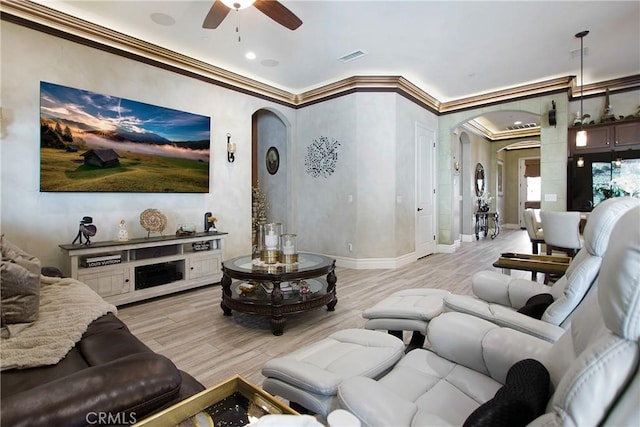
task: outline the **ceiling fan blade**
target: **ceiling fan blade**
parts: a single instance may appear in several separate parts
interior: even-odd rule
[[[255,0],[254,6],[263,13],[273,20],[291,30],[295,30],[302,25],[302,21],[292,12],[287,8],[276,0]]]
[[[205,19],[203,23],[203,28],[209,29],[213,29],[217,28],[227,15],[229,13],[230,9],[219,0],[215,0]]]

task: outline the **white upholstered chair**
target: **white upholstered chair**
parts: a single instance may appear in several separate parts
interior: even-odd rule
[[[523,214],[523,218],[528,235],[532,244],[532,254],[539,254],[539,249],[541,244],[545,243],[543,229],[542,229],[538,220],[538,217],[540,210],[529,209],[525,209]]]
[[[583,242],[580,236],[580,230],[581,213],[573,211],[571,212],[555,212],[542,210],[540,213],[541,217],[541,221],[544,229],[544,239],[546,246],[547,255],[551,255],[553,250],[565,252],[569,257],[574,257],[583,245]]]
[[[640,205],[627,212],[616,225],[604,258],[597,288],[579,308],[569,329],[553,344],[509,328],[505,328],[463,313],[445,313],[433,319],[428,328],[429,349],[416,349],[404,356],[389,373],[377,380],[363,377],[348,378],[339,386],[338,397],[340,406],[358,417],[364,426],[428,426],[507,425],[552,426],[640,425],[640,302]],[[527,359],[527,368],[518,372],[510,368],[521,367],[523,359]],[[543,369],[535,361],[541,362]]]

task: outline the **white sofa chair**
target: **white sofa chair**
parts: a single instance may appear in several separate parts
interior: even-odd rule
[[[377,380],[361,377],[347,378],[338,388],[339,405],[358,417],[364,426],[427,426],[496,425],[500,421],[505,425],[553,426],[640,425],[640,380],[638,371],[640,356],[640,206],[626,213],[616,226],[602,266],[597,289],[579,309],[569,330],[554,344],[462,313],[444,313],[431,321],[428,331],[430,349],[416,349],[404,356],[389,373]],[[530,375],[541,368],[519,372],[510,371],[512,365],[524,359],[534,359],[542,363],[549,373],[550,387],[544,390],[544,372]],[[534,387],[527,376],[539,379],[541,386]],[[529,405],[536,400],[543,405]]]
[[[640,198],[622,197],[608,200],[598,205],[591,214],[584,230],[585,244],[562,277],[550,287],[543,284],[523,279],[519,279],[493,271],[482,271],[472,276],[472,285],[475,296],[454,295],[444,291],[432,289],[410,289],[397,292],[362,313],[369,320],[364,324],[367,329],[414,332],[410,347],[421,347],[430,320],[445,311],[458,311],[488,320],[502,326],[507,326],[552,342],[561,335],[569,324],[571,315],[586,295],[597,277],[601,263],[601,258],[607,247],[613,226],[625,212],[640,204]],[[539,294],[550,294],[549,305],[538,312],[535,318],[517,311],[530,311],[527,301]]]

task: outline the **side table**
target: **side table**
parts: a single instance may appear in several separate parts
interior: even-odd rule
[[[500,231],[499,220],[499,214],[497,211],[493,212],[486,212],[476,211],[475,214],[475,231],[476,239],[479,240],[479,233],[482,231],[487,236],[489,232],[489,223],[490,219],[493,222],[494,230],[490,237],[493,239],[498,235]]]

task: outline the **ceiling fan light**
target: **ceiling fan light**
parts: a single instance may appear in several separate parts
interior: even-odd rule
[[[243,9],[248,7],[252,5],[256,1],[254,0],[221,0],[223,4],[232,9]]]
[[[587,146],[587,131],[583,130],[581,130],[576,133],[576,142],[575,140],[576,147],[583,147]]]

